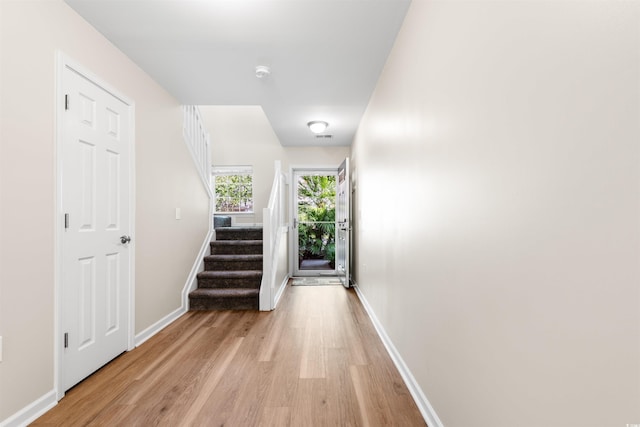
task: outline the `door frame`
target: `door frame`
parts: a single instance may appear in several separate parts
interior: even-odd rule
[[[64,114],[64,95],[63,76],[67,68],[77,73],[121,101],[128,106],[129,119],[131,124],[129,134],[130,141],[129,148],[129,197],[130,235],[132,239],[128,253],[130,266],[127,310],[129,318],[127,328],[127,351],[132,350],[135,346],[134,340],[135,324],[135,152],[135,104],[133,100],[123,95],[106,82],[60,51],[56,51],[56,65],[54,107],[53,105],[55,129],[54,134],[55,156],[55,176],[53,225],[54,233],[54,330],[53,338],[54,352],[54,387],[57,402],[64,397],[65,393],[62,379],[63,375],[64,336],[62,311],[63,291],[62,273],[63,269],[63,250],[62,239],[64,224],[64,212],[62,212],[62,174]]]
[[[336,186],[337,184],[337,175],[339,166],[331,165],[317,165],[309,166],[291,165],[289,172],[290,182],[289,207],[288,206],[290,223],[289,244],[289,277],[295,277],[296,266],[298,261],[298,257],[296,252],[297,246],[297,232],[294,227],[298,226],[294,222],[295,211],[297,205],[297,201],[295,197],[297,192],[297,186],[295,180],[295,174],[297,171],[322,172],[332,173],[336,175]],[[331,276],[336,276],[336,270],[334,269],[332,273],[322,275]],[[318,270],[309,270],[313,272]]]

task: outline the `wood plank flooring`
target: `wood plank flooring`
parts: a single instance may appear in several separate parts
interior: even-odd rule
[[[59,404],[31,425],[38,426],[150,426],[425,426],[424,421],[353,290],[337,286],[289,286],[276,310],[272,312],[221,311],[215,312],[189,312],[141,346],[121,356],[69,391]]]

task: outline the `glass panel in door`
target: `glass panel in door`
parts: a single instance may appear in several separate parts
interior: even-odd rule
[[[297,248],[297,263],[295,274],[300,275],[334,275],[336,270],[335,261],[336,213],[336,172],[321,172],[297,171],[296,176],[296,194]]]

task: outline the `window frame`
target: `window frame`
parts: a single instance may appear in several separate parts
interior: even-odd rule
[[[222,215],[254,215],[255,213],[254,180],[253,167],[249,165],[237,165],[229,166],[213,165],[211,175],[211,183],[214,196],[214,213]],[[240,211],[218,211],[218,194],[216,191],[216,176],[250,176],[251,192],[249,200],[251,206],[250,210]]]

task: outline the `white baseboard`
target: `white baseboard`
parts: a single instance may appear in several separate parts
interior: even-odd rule
[[[185,307],[181,307],[167,315],[144,330],[140,333],[135,336],[135,345],[136,347],[142,344],[170,324],[176,320],[181,316],[187,311]]]
[[[149,339],[188,311],[189,307],[189,301],[188,296],[191,291],[197,287],[197,274],[204,269],[204,257],[210,247],[210,243],[215,235],[215,229],[211,226],[204,239],[182,291],[182,303],[180,307],[167,315],[135,336],[135,346],[137,347]]]
[[[57,405],[56,394],[56,390],[52,390],[47,393],[0,423],[0,427],[21,427],[26,426],[38,418],[52,408]]]
[[[3,421],[0,421],[0,427],[21,427],[26,426],[32,422],[52,408],[57,405],[57,394],[54,389]],[[162,318],[135,336],[134,341],[136,347],[142,344],[187,312],[188,307],[183,302],[182,306]]]
[[[195,260],[182,291],[182,307],[186,312],[189,308],[189,300],[188,296],[191,291],[197,288],[197,275],[199,272],[204,270],[204,257],[209,250],[211,241],[215,238],[215,229],[211,226],[204,240]]]
[[[276,295],[274,301],[274,309],[277,307],[278,303],[284,292],[289,279],[291,277],[287,274],[277,290]]]
[[[400,355],[375,314],[373,310],[355,282],[354,281],[353,286],[357,294],[372,322],[378,334],[396,367],[401,375],[425,421],[429,427],[443,427],[443,425],[424,393]]]

